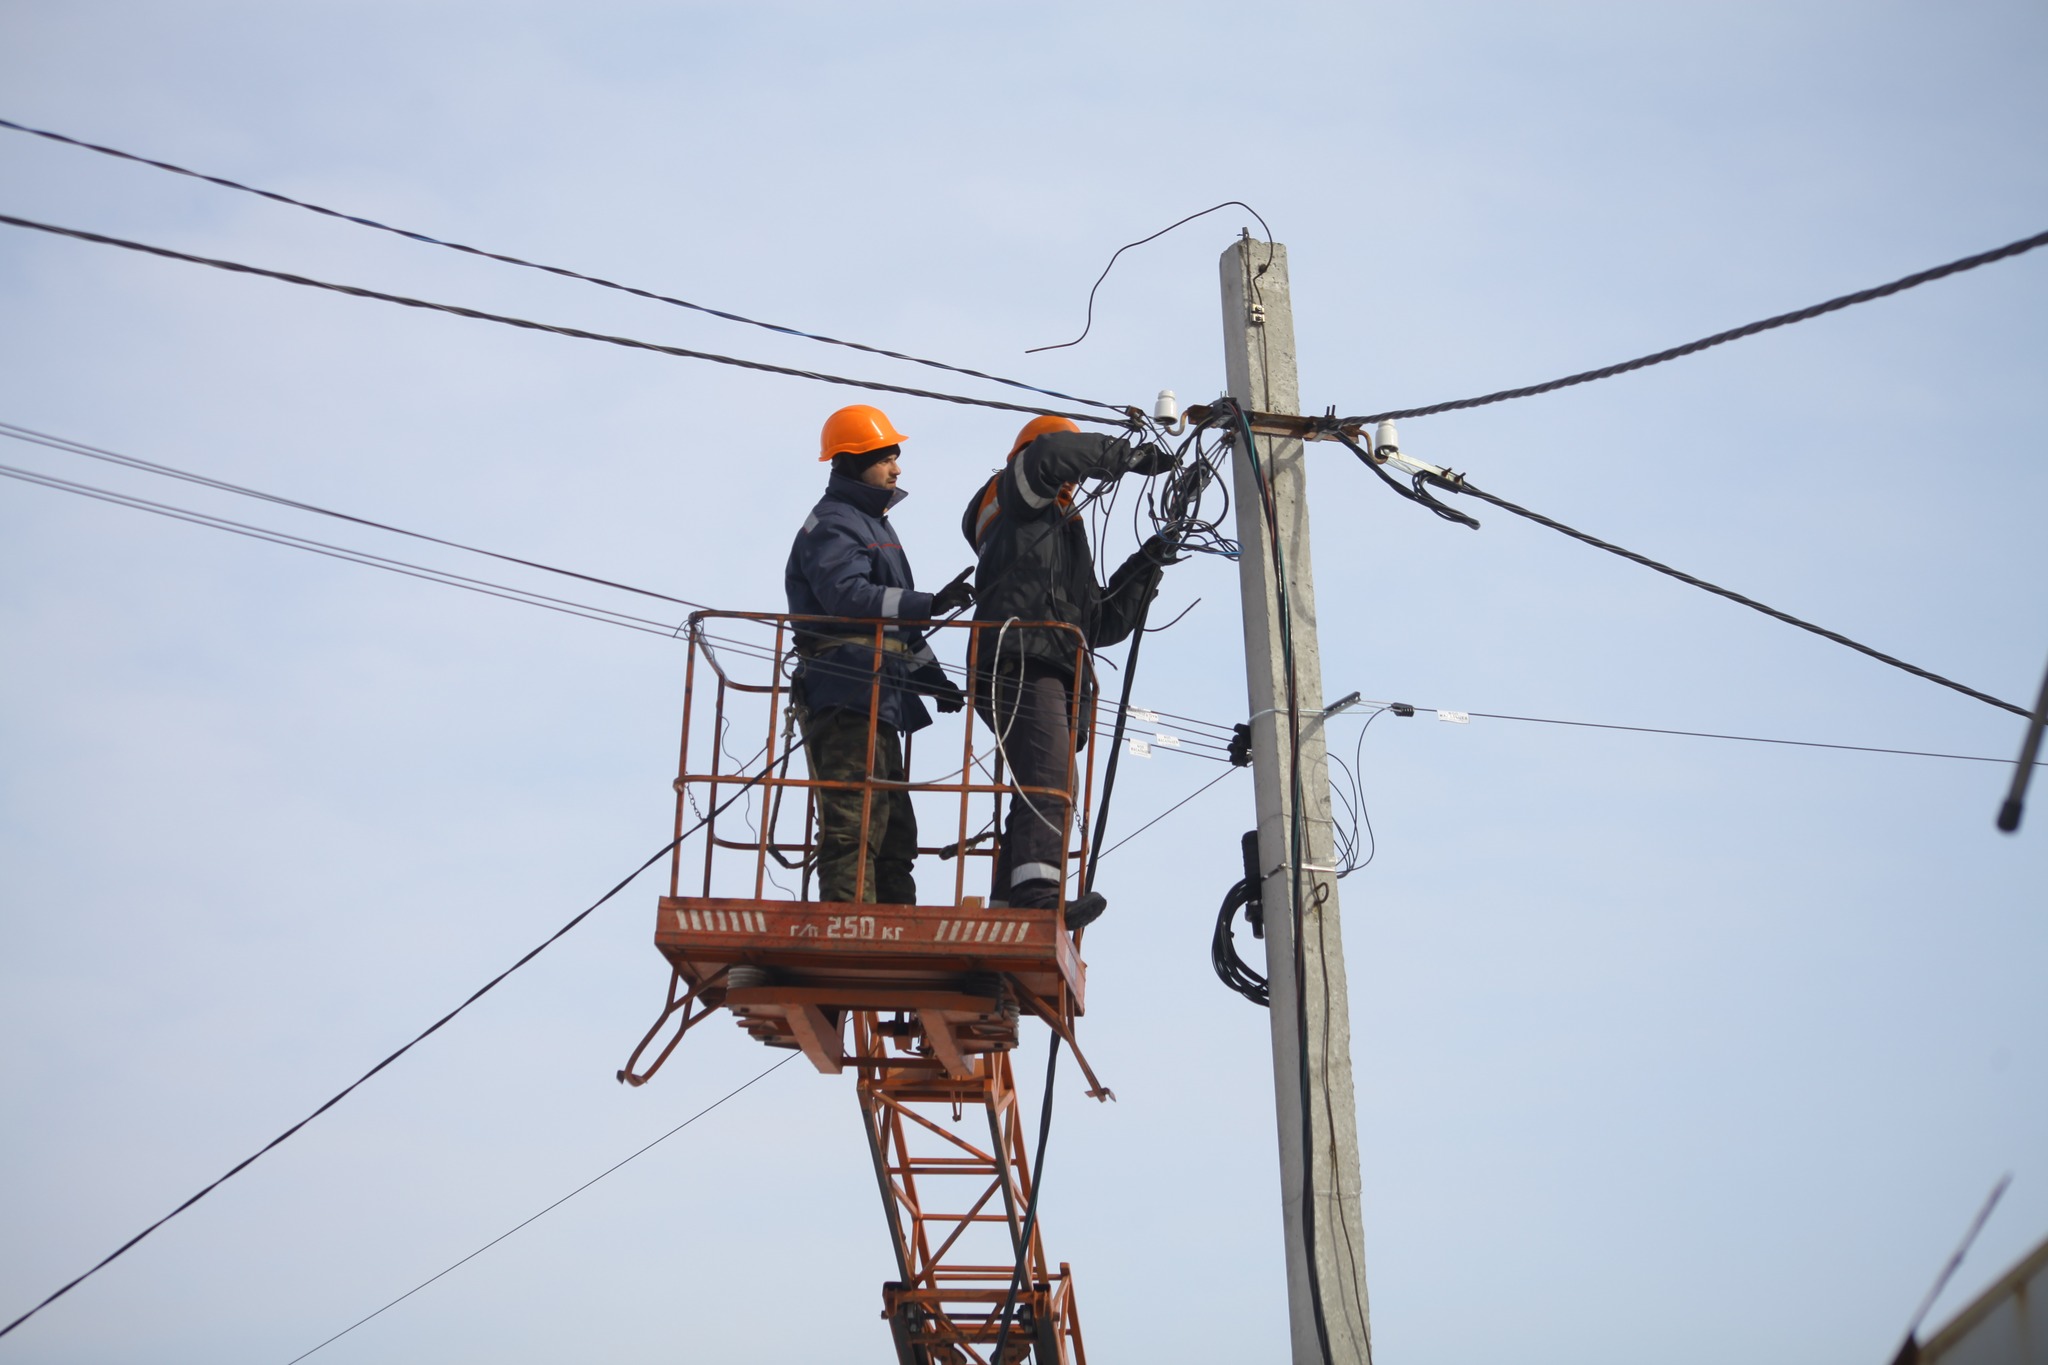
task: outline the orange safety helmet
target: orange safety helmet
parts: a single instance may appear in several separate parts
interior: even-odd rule
[[[822,429],[820,462],[830,461],[837,454],[863,454],[901,443],[906,438],[894,428],[886,415],[877,408],[866,405],[853,405],[836,410],[826,420]]]
[[[1050,415],[1042,415],[1031,420],[1020,430],[1009,453],[1011,459],[1027,445],[1044,435],[1058,431],[1078,433],[1080,429],[1076,423],[1067,418]]]

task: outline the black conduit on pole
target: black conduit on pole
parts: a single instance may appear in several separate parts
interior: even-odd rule
[[[2048,673],[2044,673],[2042,684],[2023,743],[2010,790],[1997,819],[1997,828],[2008,833],[2016,832],[2020,825],[2024,801],[2043,737],[2044,722],[2048,722]]]

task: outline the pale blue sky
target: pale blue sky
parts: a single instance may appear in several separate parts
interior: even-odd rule
[[[836,5],[0,4],[0,113],[468,242],[1120,402],[1222,386],[1215,261],[1243,218],[1222,213],[1123,257],[1082,348],[1023,356],[1068,335],[1110,250],[1218,199],[1251,201],[1290,249],[1305,405],[1357,413],[1521,384],[1640,353],[2003,243],[2048,227],[2048,16],[2038,4]],[[1992,1181],[2016,1181],[1945,1304],[1952,1308],[2048,1232],[2048,792],[2017,840],[1993,831],[2002,767],[1548,728],[1382,719],[1362,748],[1380,857],[1344,884],[1371,1291],[1383,1362],[1880,1362]],[[20,1311],[310,1109],[545,935],[668,837],[680,647],[9,483],[0,487],[0,1064],[0,1320]],[[774,608],[788,538],[815,495],[814,433],[842,391],[401,310],[10,231],[0,237],[0,419],[724,606]],[[1649,372],[1540,399],[1403,425],[1406,447],[1499,493],[2009,698],[2030,701],[2048,648],[2043,253]],[[637,1092],[611,1075],[660,1002],[651,877],[387,1074],[1,1345],[0,1361],[283,1362],[528,1215],[773,1060],[720,1022]],[[1311,469],[1326,690],[1453,708],[2010,756],[2019,721],[1497,513],[1474,535],[1397,502],[1338,451]],[[1074,1264],[1089,1344],[1103,1361],[1278,1359],[1284,1314],[1266,1021],[1209,975],[1206,940],[1251,802],[1235,778],[1106,862],[1084,1042],[1119,1103],[1062,1092],[1043,1210],[1053,1255]],[[887,1358],[877,1290],[890,1260],[849,1085],[793,1067],[315,1359],[476,1361]],[[0,204],[9,212],[339,280],[710,350],[924,385],[921,372],[458,256],[0,132]],[[927,584],[963,566],[958,507],[1009,443],[1010,416],[905,399],[905,543]],[[1233,571],[1203,560],[1173,572],[1161,608],[1202,605],[1147,645],[1139,695],[1156,707],[1229,722],[1245,711]],[[5,461],[327,538],[328,528],[7,443]],[[1116,812],[1127,831],[1208,778],[1207,767],[1126,762]]]

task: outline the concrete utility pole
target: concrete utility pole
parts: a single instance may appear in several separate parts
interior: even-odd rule
[[[1286,580],[1299,734],[1302,839],[1300,976],[1297,981],[1291,827],[1294,750],[1278,581],[1260,486],[1239,429],[1233,462],[1242,606],[1267,953],[1292,1357],[1294,1365],[1323,1365],[1325,1338],[1331,1365],[1365,1365],[1371,1358],[1346,982],[1338,901],[1302,441],[1257,436],[1259,464],[1268,479]],[[1286,248],[1251,240],[1248,234],[1224,253],[1220,265],[1229,394],[1248,411],[1297,415],[1299,400]],[[1310,1174],[1311,1202],[1304,1205],[1304,1165]]]

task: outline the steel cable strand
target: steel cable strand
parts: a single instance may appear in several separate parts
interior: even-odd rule
[[[271,503],[403,536],[598,585],[697,609],[706,609],[705,604],[620,582],[474,546],[290,498],[102,448],[0,420],[0,436]]]
[[[583,603],[303,537],[28,470],[0,465],[0,476],[255,539],[378,568],[433,582],[667,637],[679,633],[671,624]],[[292,508],[679,605],[713,610],[692,600],[415,531],[97,447],[0,421],[1,436]],[[1179,751],[1220,758],[1224,746],[1208,737],[1206,731],[1227,732],[1227,726],[1155,710],[1152,714],[1198,728],[1183,738]],[[704,637],[752,658],[771,659],[772,648],[706,632]],[[813,665],[851,677],[867,677],[867,670],[836,667],[828,660]],[[965,676],[965,667],[939,662],[947,673]]]
[[[177,174],[419,242],[518,267],[535,270],[785,335],[842,347],[985,380],[1013,388],[1121,413],[1122,409],[1114,405],[959,366],[759,320],[573,270],[495,252],[387,224],[171,163],[0,118],[0,126],[47,140]]]
[[[1486,395],[1412,408],[1390,410],[1341,420],[1347,426],[1441,414],[1542,394],[1639,370],[1772,330],[1894,295],[1947,277],[2029,252],[2048,244],[2048,230],[1993,249],[1789,312],[1780,314],[1644,356],[1538,384],[1499,391]]]
[[[674,638],[678,627],[575,601],[375,555],[206,514],[0,464],[0,477],[160,516],[190,524],[435,583],[666,638]]]
[[[345,1099],[348,1095],[431,1036],[603,907],[648,869],[740,799],[767,775],[766,770],[747,780],[738,791],[690,829],[668,841],[608,891],[422,1031],[297,1122],[119,1246],[115,1250],[0,1329],[2,1339],[168,1223]]]
[[[1487,492],[1461,479],[1430,479],[1437,486],[1473,496],[1499,508],[1697,588],[1726,599],[1850,649],[1905,672],[2014,714],[2030,716],[2029,710],[1883,652],[1827,628],[1818,625],[1576,529]]]
[[[1070,412],[934,391],[795,368],[521,318],[354,286],[191,253],[0,213],[3,224],[276,281],[517,328],[812,381],[966,405],[1042,415],[1062,416],[1074,421],[1121,426],[1128,419]]]
[[[291,1359],[286,1365],[295,1365],[413,1296],[632,1162],[695,1123],[796,1058],[798,1054],[792,1053],[773,1064],[598,1174],[414,1287]]]

